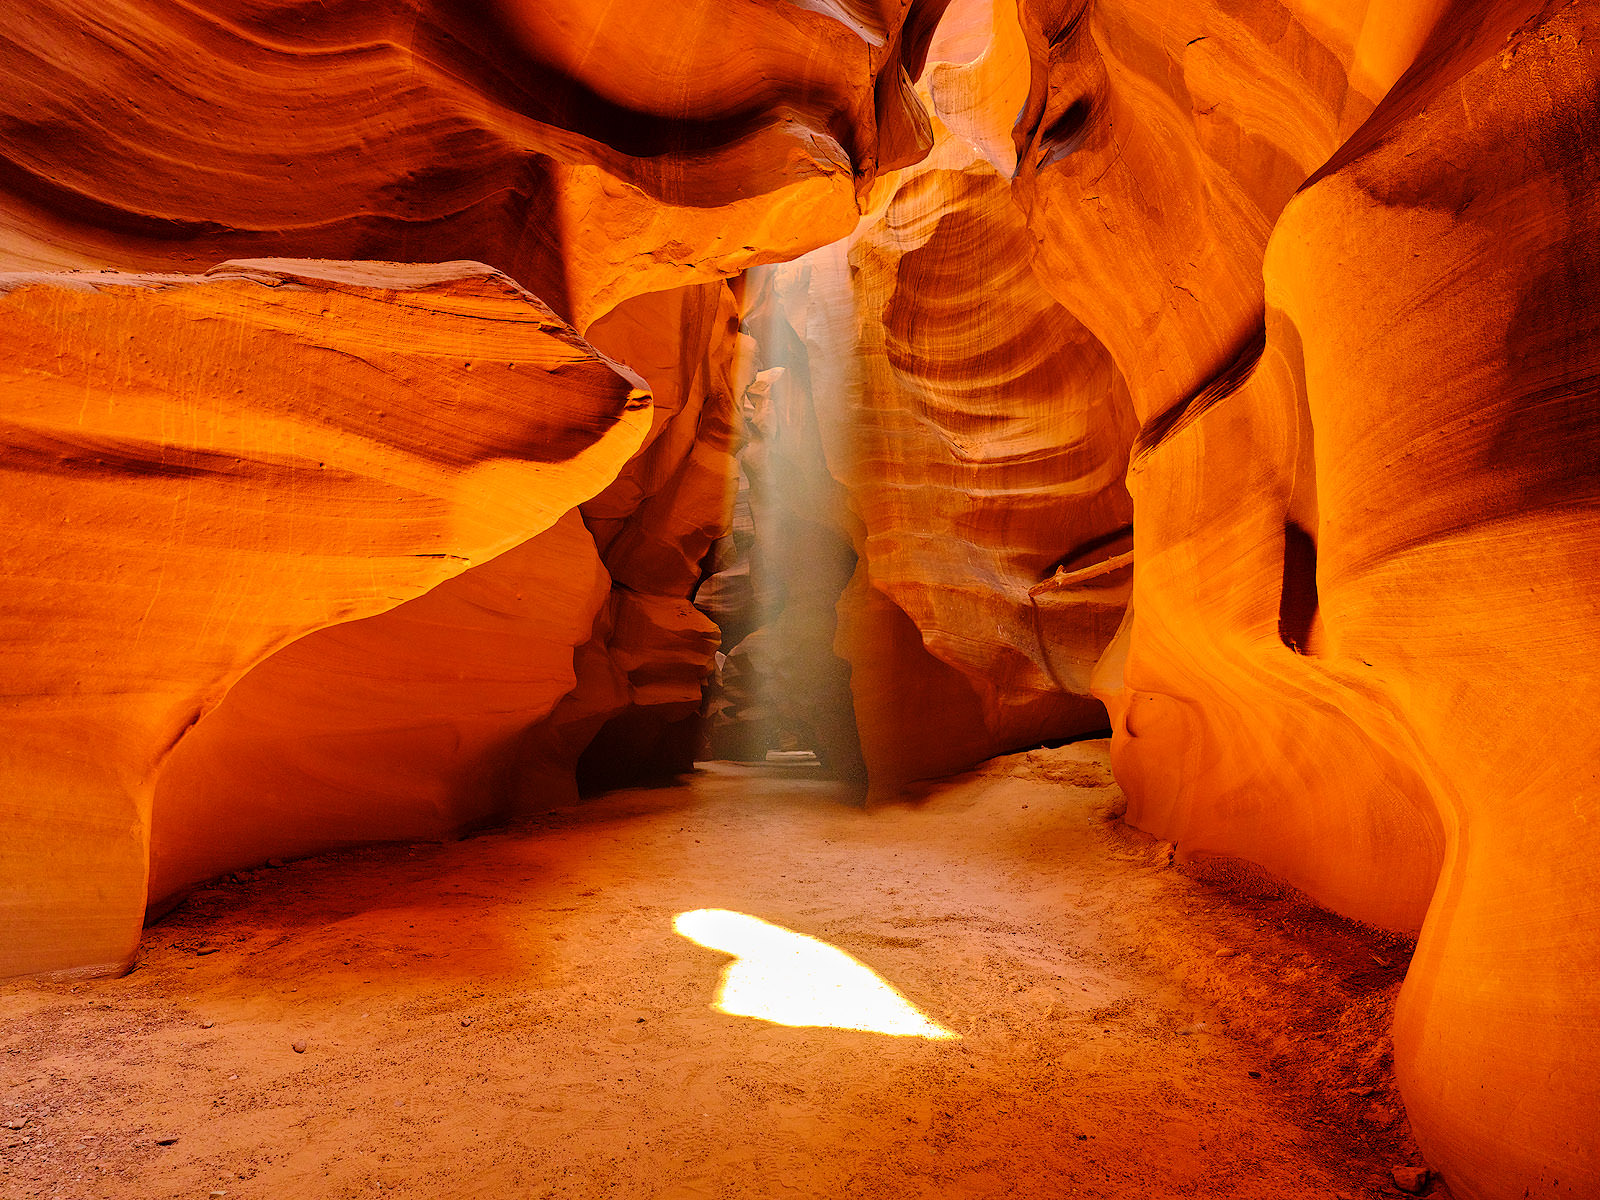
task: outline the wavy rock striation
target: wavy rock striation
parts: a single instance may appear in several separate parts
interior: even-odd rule
[[[944,1],[809,5],[679,3],[256,3],[51,0],[13,21],[0,49],[0,264],[36,274],[12,287],[13,391],[27,400],[5,455],[20,489],[63,494],[82,545],[38,533],[37,513],[12,524],[23,545],[5,601],[13,656],[64,637],[95,663],[81,679],[71,656],[11,673],[14,777],[46,780],[18,796],[12,900],[21,946],[0,972],[125,963],[143,893],[152,788],[158,790],[151,897],[158,907],[209,873],[352,840],[440,833],[569,793],[574,764],[598,730],[631,769],[684,763],[714,632],[689,604],[701,554],[723,525],[733,340],[723,276],[842,237],[876,176],[925,152],[928,122],[911,88]],[[82,276],[82,268],[164,272],[266,253],[332,260],[478,260],[491,266],[379,267],[350,261],[246,266],[214,278]],[[647,412],[638,380],[577,339],[558,314],[639,363],[658,388]],[[42,611],[58,575],[82,584],[60,611]],[[135,683],[147,655],[163,658],[159,686]],[[73,565],[34,571],[43,554]]]
[[[1019,187],[1055,293],[1102,341],[1123,372],[1143,424],[1130,467],[1137,549],[1131,622],[1096,678],[1115,720],[1114,760],[1135,821],[1194,855],[1247,858],[1341,913],[1421,935],[1397,1014],[1395,1061],[1420,1145],[1461,1196],[1493,1198],[1600,1195],[1593,1112],[1600,1110],[1600,926],[1586,897],[1596,885],[1594,789],[1600,746],[1572,716],[1595,703],[1596,675],[1566,648],[1594,638],[1595,448],[1600,267],[1593,251],[1600,163],[1592,6],[1478,3],[1393,7],[1272,5],[1174,13],[1135,3],[1025,3],[1021,7],[1034,67],[1032,100],[1018,128]]]
[[[879,183],[874,205],[851,240],[769,270],[746,320],[787,418],[768,453],[788,455],[777,496],[789,513],[827,518],[851,543],[857,561],[832,620],[809,622],[799,634],[811,662],[826,661],[829,640],[848,667],[853,712],[869,779],[876,790],[956,770],[995,753],[1103,727],[1104,711],[1089,694],[1092,670],[1122,619],[1129,585],[1132,505],[1122,480],[1136,428],[1123,380],[1100,344],[1040,286],[1029,266],[1032,244],[1006,181],[982,154],[982,99],[1007,93],[984,81],[999,68],[983,54],[967,64],[945,62],[932,72],[971,137],[936,126],[936,148],[926,161]],[[960,5],[932,55],[986,45],[993,15],[988,6]],[[816,553],[784,575],[786,592],[817,581]]]
[[[704,284],[630,300],[590,329],[595,342],[636,365],[654,389],[653,424],[643,447],[609,486],[580,509],[613,585],[577,660],[577,685],[542,728],[529,732],[519,752],[518,806],[537,809],[570,795],[574,786],[587,790],[651,782],[691,769],[701,743],[701,706],[720,640],[718,627],[691,603],[711,546],[728,526],[733,471],[734,401],[748,367],[733,294],[725,284]]]
[[[719,0],[629,0],[597,6],[577,0],[291,0],[287,3],[49,0],[14,20],[0,54],[0,262],[27,268],[203,269],[225,258],[259,254],[409,261],[474,258],[504,270],[581,328],[628,296],[723,277],[755,263],[778,261],[846,235],[856,222],[858,194],[882,171],[917,159],[928,147],[927,119],[910,88],[945,0],[799,5]]]
[[[1265,0],[1180,6],[1160,0],[314,0],[49,0],[12,16],[0,49],[0,475],[10,569],[1,599],[0,974],[126,966],[145,910],[224,870],[352,841],[435,836],[686,766],[721,634],[720,708],[746,742],[802,735],[836,768],[886,787],[1110,721],[1130,818],[1196,858],[1244,859],[1346,916],[1420,936],[1395,1026],[1395,1060],[1421,1146],[1467,1200],[1600,1195],[1600,917],[1596,917],[1600,675],[1589,665],[1600,505],[1600,65],[1592,0]],[[743,503],[728,529],[737,451]]]
[[[231,264],[208,276],[47,275],[3,278],[4,493],[10,570],[0,609],[6,692],[4,895],[7,937],[0,973],[117,967],[132,957],[146,900],[146,858],[156,771],[179,737],[253,664],[306,631],[385,610],[549,527],[608,482],[638,447],[649,419],[649,394],[638,378],[596,353],[538,301],[499,273],[472,263],[408,269],[371,263],[264,262]],[[225,807],[168,837],[205,839],[227,819]]]
[[[443,837],[499,819],[573,800],[581,760],[601,782],[627,783],[691,767],[703,687],[715,648],[714,628],[689,604],[700,560],[725,519],[734,316],[727,286],[712,283],[632,300],[591,329],[591,337],[638,364],[651,386],[649,425],[638,448],[603,489],[542,534],[394,609],[303,637],[255,667],[182,739],[162,769],[155,791],[149,892],[152,912],[160,912],[200,881],[274,857],[293,857],[362,842]],[[557,369],[545,387],[559,387],[565,374]]]

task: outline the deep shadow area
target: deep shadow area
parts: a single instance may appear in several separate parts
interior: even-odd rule
[[[1285,645],[1300,654],[1312,653],[1313,638],[1319,607],[1319,598],[1316,579],[1317,553],[1315,542],[1309,533],[1296,522],[1285,523],[1284,538],[1282,584],[1280,596],[1279,635]]]

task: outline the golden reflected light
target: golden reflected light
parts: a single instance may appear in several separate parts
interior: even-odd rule
[[[829,1027],[935,1040],[957,1039],[959,1035],[929,1020],[874,971],[834,946],[749,915],[722,909],[702,909],[679,914],[674,920],[674,931],[701,946],[735,956],[723,972],[714,1008],[730,1015],[750,1017],[791,1027]]]

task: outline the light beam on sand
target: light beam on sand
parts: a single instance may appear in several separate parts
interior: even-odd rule
[[[722,909],[702,909],[679,914],[674,920],[674,931],[701,946],[735,956],[723,972],[714,1008],[729,1015],[744,1016],[792,1027],[829,1027],[935,1040],[955,1040],[959,1035],[929,1020],[875,972],[835,946],[749,915]]]

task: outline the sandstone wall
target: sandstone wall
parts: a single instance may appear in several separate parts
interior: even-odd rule
[[[206,276],[131,276],[114,273],[3,276],[0,384],[5,400],[4,498],[8,544],[6,586],[0,600],[5,708],[3,906],[6,932],[0,970],[107,969],[131,962],[145,904],[151,805],[158,767],[181,737],[251,666],[305,631],[383,611],[557,524],[570,507],[600,490],[638,448],[649,421],[648,394],[638,377],[599,355],[525,290],[478,263],[420,267],[265,260],[228,266]],[[226,826],[256,796],[225,789],[197,837]]]
[[[757,270],[746,316],[778,415],[763,452],[780,483],[768,501],[791,520],[788,541],[818,522],[855,551],[847,583],[818,543],[775,572],[797,593],[829,577],[828,613],[771,629],[774,640],[811,664],[842,660],[868,783],[885,796],[907,781],[950,773],[994,754],[1104,727],[1105,711],[1088,693],[1095,665],[1120,624],[1131,581],[1132,503],[1122,481],[1137,425],[1121,375],[1099,342],[1044,290],[1032,269],[1032,241],[999,163],[992,110],[1025,98],[1024,45],[1014,12],[986,3],[953,5],[930,51],[934,146],[927,160],[880,180],[855,235],[784,266]],[[806,686],[815,707],[844,708],[836,687]]]
[[[906,73],[919,71],[942,1],[834,7],[708,3],[205,2],[11,4],[0,54],[0,266],[15,272],[6,287],[7,505],[13,541],[0,625],[8,660],[0,972],[115,969],[130,961],[147,895],[157,911],[202,877],[269,857],[373,838],[437,835],[570,796],[579,766],[601,781],[684,765],[715,634],[688,603],[705,549],[722,528],[738,342],[723,276],[842,237],[879,172],[921,156],[929,130]],[[567,320],[639,368],[637,374],[580,339]],[[709,70],[731,40],[745,48],[735,69]],[[207,276],[218,261],[295,255]]]
[[[1597,174],[1595,16],[1592,4],[1276,5],[1176,10],[1137,3],[1022,3],[1034,90],[1017,132],[1022,198],[1054,293],[1099,337],[1123,372],[1142,423],[1128,477],[1135,504],[1135,580],[1130,620],[1096,682],[1114,717],[1114,761],[1135,821],[1194,855],[1246,858],[1348,916],[1421,934],[1396,1024],[1396,1064],[1419,1143],[1458,1194],[1471,1197],[1600,1195],[1600,1005],[1594,857],[1596,742],[1589,729],[1597,677],[1577,648],[1592,639],[1596,473]]]
[[[153,0],[10,0],[0,75],[6,154],[0,190],[0,259],[29,269],[207,267],[242,254],[418,261],[471,258],[500,267],[581,329],[623,299],[789,257],[847,234],[856,221],[856,194],[881,170],[916,160],[927,146],[926,122],[903,74],[916,72],[944,0],[806,6],[743,0],[629,0],[597,6],[580,0],[208,0],[181,6]]]
[[[1421,1146],[1460,1196],[1484,1199],[1600,1195],[1600,944],[1594,591],[1600,324],[1600,76],[1593,0],[1274,0],[1176,5],[1160,0],[455,2],[447,0],[12,2],[0,51],[0,484],[10,553],[1,603],[0,974],[125,967],[145,909],[224,869],[358,839],[437,836],[571,797],[577,781],[626,782],[684,765],[718,632],[688,601],[698,589],[828,756],[885,788],[1110,720],[1130,818],[1195,857],[1244,859],[1346,916],[1421,935],[1396,1026],[1396,1062]],[[791,555],[741,578],[737,536],[766,529]],[[742,439],[749,529],[720,545]]]

